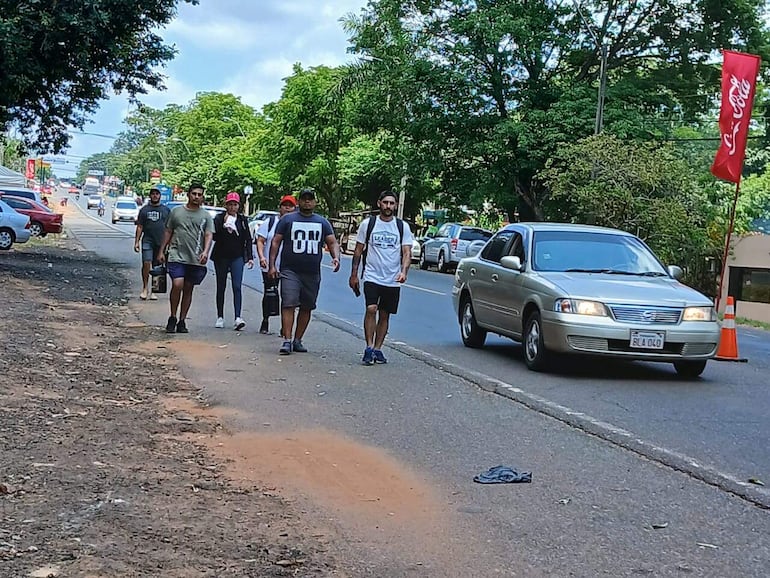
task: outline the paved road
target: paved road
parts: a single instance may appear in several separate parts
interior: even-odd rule
[[[748,364],[710,362],[701,380],[680,381],[670,365],[664,364],[576,361],[547,374],[529,372],[523,364],[520,347],[507,339],[490,336],[484,350],[470,350],[462,346],[450,299],[452,276],[413,268],[403,292],[399,315],[393,319],[390,335],[395,344],[403,343],[418,350],[522,390],[525,401],[534,399],[536,408],[553,403],[557,417],[579,427],[589,424],[589,430],[617,441],[618,437],[631,439],[633,449],[674,467],[706,469],[705,476],[711,482],[734,488],[755,477],[770,483],[770,422],[767,418],[770,408],[770,334],[759,330],[741,328],[738,333],[741,355],[750,358]],[[344,257],[341,271],[334,275],[325,264],[318,309],[339,320],[339,325],[359,335],[363,305],[347,287],[351,259]],[[94,219],[73,221],[74,232],[81,238],[128,239],[133,235],[133,227],[127,224],[109,225],[109,207],[104,226],[94,227]],[[245,273],[245,284],[257,290],[262,286],[260,272],[256,269]],[[125,242],[126,259],[135,259],[129,240]],[[759,499],[770,507],[770,492]],[[345,351],[342,355],[356,356],[361,354]]]

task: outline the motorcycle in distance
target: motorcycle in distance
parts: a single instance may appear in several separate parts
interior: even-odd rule
[[[105,209],[103,205],[100,205],[98,208],[97,212],[99,217],[103,217],[105,212]]]

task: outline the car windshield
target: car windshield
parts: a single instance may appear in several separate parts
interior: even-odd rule
[[[533,269],[539,271],[619,274],[646,276],[669,276],[658,260],[640,240],[635,237],[610,233],[579,231],[536,231],[533,238]]]
[[[90,200],[101,200],[101,196],[99,195],[92,195],[88,198],[90,198]]]
[[[136,209],[137,207],[136,203],[132,202],[128,202],[122,201],[116,203],[116,208],[121,209]]]

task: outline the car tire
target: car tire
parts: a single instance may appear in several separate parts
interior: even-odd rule
[[[30,223],[30,230],[31,236],[36,237],[41,237],[45,236],[43,226],[40,222],[34,221]]]
[[[460,313],[460,317],[459,321],[462,340],[465,346],[471,348],[479,348],[483,347],[488,332],[477,325],[475,314],[471,300],[468,296],[461,301]]]
[[[674,362],[674,368],[679,376],[685,378],[696,378],[700,376],[705,369],[707,362],[706,360],[699,360],[697,361],[680,361]]]
[[[536,371],[541,371],[545,370],[548,364],[549,353],[546,348],[544,341],[543,334],[541,317],[539,311],[535,311],[528,316],[525,325],[525,329],[522,342],[525,362],[529,370]]]
[[[420,254],[419,263],[419,268],[422,270],[427,270],[428,268],[428,263],[426,260],[425,249],[423,248]]]
[[[113,225],[116,224],[116,220],[114,219],[112,219],[112,223]]]
[[[448,270],[448,268],[443,250],[439,252],[439,254],[437,264],[437,266],[438,270],[442,273],[446,273]]]
[[[15,236],[14,232],[10,229],[4,228],[0,228],[0,250],[10,250],[15,240]]]

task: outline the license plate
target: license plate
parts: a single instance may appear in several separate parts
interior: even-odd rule
[[[664,348],[665,334],[661,332],[643,332],[631,331],[630,347],[642,349],[654,349],[659,350]]]

